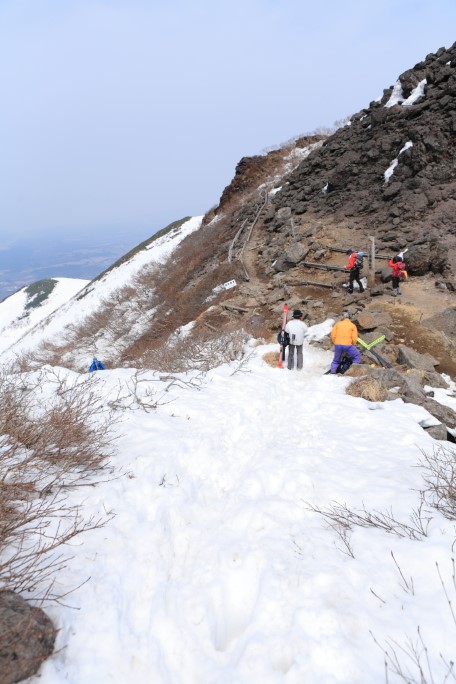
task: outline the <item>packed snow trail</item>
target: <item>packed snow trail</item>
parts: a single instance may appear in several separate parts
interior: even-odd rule
[[[303,372],[272,369],[261,358],[277,344],[256,348],[246,370],[233,374],[236,364],[211,371],[202,390],[174,390],[154,413],[126,411],[120,433],[118,465],[130,474],[88,492],[87,513],[113,510],[117,515],[105,528],[87,533],[74,549],[75,558],[58,578],[64,592],[90,576],[90,580],[68,600],[77,610],[54,606],[48,609],[60,630],[56,655],[43,665],[40,684],[109,684],[304,684],[384,684],[383,656],[369,631],[379,640],[415,638],[417,624],[426,628],[427,647],[451,655],[455,632],[435,570],[436,560],[447,572],[455,530],[437,513],[425,541],[410,541],[379,530],[355,529],[350,541],[355,558],[351,557],[338,536],[309,505],[324,507],[335,501],[356,509],[394,510],[395,518],[407,522],[419,502],[419,448],[432,449],[435,443],[418,424],[430,416],[422,408],[397,401],[374,404],[344,395],[349,378],[322,375],[328,367],[333,354],[305,346]],[[135,371],[123,370],[99,372],[97,382],[106,401],[118,394],[119,384],[126,386]],[[413,576],[416,592],[413,596],[404,589],[391,550],[406,577]]]

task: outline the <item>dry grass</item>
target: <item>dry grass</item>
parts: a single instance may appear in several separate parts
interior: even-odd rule
[[[262,359],[270,366],[274,368],[278,368],[278,361],[279,355],[278,350],[276,351],[272,351],[268,352],[263,355],[262,354]]]
[[[352,382],[347,388],[345,393],[351,396],[362,398],[372,402],[380,402],[385,400],[388,392],[386,388],[376,379],[368,377],[362,377]]]

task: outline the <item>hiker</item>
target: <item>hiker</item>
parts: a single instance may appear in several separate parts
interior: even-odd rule
[[[361,282],[360,277],[360,270],[363,266],[363,262],[364,252],[356,252],[350,249],[346,251],[346,254],[350,256],[349,261],[345,268],[350,270],[349,278],[349,282],[347,290],[348,293],[353,293],[354,285],[355,281],[358,285],[360,293],[364,292],[364,288]]]
[[[400,290],[400,282],[404,280],[407,276],[406,265],[399,254],[388,261],[388,266],[392,267],[392,291],[391,295],[395,297],[402,294]]]
[[[355,346],[358,338],[358,331],[355,325],[350,319],[349,314],[344,313],[342,319],[333,326],[331,333],[331,340],[334,345],[334,357],[331,364],[330,373],[335,375],[341,359],[344,354],[350,358],[353,363],[357,364],[361,363],[361,354]]]
[[[287,367],[291,371],[294,367],[294,361],[295,351],[296,349],[297,363],[297,369],[301,370],[303,366],[303,344],[308,328],[308,327],[303,320],[303,313],[299,310],[294,310],[292,318],[286,325],[285,332],[289,334],[288,359]]]
[[[89,372],[93,372],[97,370],[101,370],[105,369],[105,365],[95,357],[94,357],[91,365],[89,369]]]

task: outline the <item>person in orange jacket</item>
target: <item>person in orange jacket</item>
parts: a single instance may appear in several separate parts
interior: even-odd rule
[[[335,374],[344,353],[351,359],[352,363],[360,364],[361,360],[361,354],[355,346],[358,338],[358,331],[356,325],[349,319],[349,314],[344,313],[342,319],[333,326],[331,333],[331,340],[334,345],[334,357],[331,364],[330,373]]]

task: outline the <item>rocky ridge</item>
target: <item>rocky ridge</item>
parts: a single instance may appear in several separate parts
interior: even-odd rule
[[[395,361],[399,340],[415,344],[424,352],[429,345],[437,349],[443,371],[456,373],[454,302],[456,254],[456,156],[455,143],[456,121],[456,44],[448,49],[442,48],[399,76],[397,83],[386,89],[380,99],[351,117],[350,123],[327,138],[302,137],[294,141],[294,148],[240,160],[233,181],[223,192],[219,205],[205,216],[202,230],[212,230],[213,236],[223,228],[232,240],[245,221],[253,229],[243,246],[242,269],[234,259],[233,274],[238,265],[238,286],[220,305],[231,306],[245,321],[261,318],[272,325],[277,321],[284,302],[301,307],[311,324],[347,309],[355,318],[365,309],[377,313],[390,310],[391,324],[386,331],[391,346],[390,355]],[[348,296],[342,287],[347,278],[342,268],[346,262],[344,252],[348,247],[370,252],[373,237],[376,247],[376,273],[366,294]],[[405,248],[410,278],[400,302],[390,301],[390,285],[382,282],[388,258]],[[286,167],[285,159],[293,155],[302,154],[303,159],[292,169]],[[225,261],[228,243],[218,253],[215,241],[214,257]]]

